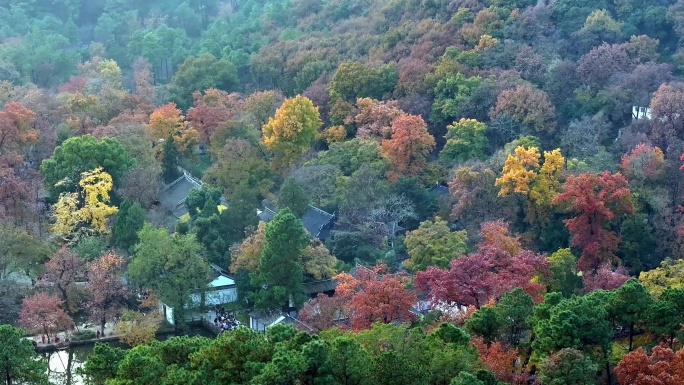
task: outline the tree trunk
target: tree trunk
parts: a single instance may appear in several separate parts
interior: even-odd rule
[[[66,375],[65,384],[68,385],[72,385],[72,372],[73,358],[73,354],[74,354],[72,349],[68,349],[68,358],[67,365],[65,369],[65,377]]]
[[[608,354],[608,352],[604,350],[605,367],[607,376],[607,385],[612,385],[612,378],[610,368],[610,364]]]
[[[62,299],[68,307],[67,298],[67,291],[65,287],[64,289],[61,285],[57,285],[58,288],[62,297]]]
[[[12,378],[10,375],[10,367],[6,365],[5,370],[6,385],[12,385]]]
[[[532,331],[528,347],[527,348],[526,356],[523,364],[522,367],[527,367],[533,353],[532,343],[536,340],[536,336]]]
[[[629,345],[628,352],[631,352],[633,348],[634,323],[630,323],[629,330]]]

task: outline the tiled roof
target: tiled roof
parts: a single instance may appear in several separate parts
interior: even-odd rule
[[[184,202],[191,190],[201,188],[201,184],[196,180],[184,172],[184,175],[168,185],[163,191],[160,199],[162,206],[172,213],[177,219],[188,211],[184,206]]]
[[[302,331],[309,333],[313,333],[317,331],[317,330],[308,324],[298,319],[287,314],[284,314],[284,318],[281,322],[289,324],[292,324],[297,330]]]
[[[263,324],[269,326],[279,319],[278,318],[282,317],[282,312],[269,312],[265,313],[255,310],[248,314],[252,318],[259,320]]]
[[[280,313],[276,312],[269,314],[262,314],[258,312],[254,312],[250,313],[250,317],[257,319],[263,324],[266,325],[266,328],[282,323],[294,325],[298,330],[310,333],[316,332],[316,329],[304,322],[286,313]]]
[[[432,187],[431,186],[430,190],[439,196],[444,196],[449,194],[449,188],[443,184],[437,183]]]
[[[308,209],[301,218],[304,226],[311,236],[321,239],[325,239],[330,233],[329,225],[336,216],[313,206],[309,205]],[[257,213],[261,221],[267,222],[273,219],[276,214],[277,209],[274,203],[267,199],[263,199],[262,203],[265,208]]]
[[[260,211],[257,213],[261,221],[266,222],[268,222],[273,219],[276,213],[270,209],[268,208],[264,208],[264,210]]]
[[[318,293],[322,293],[335,290],[337,286],[337,282],[332,279],[327,279],[325,280],[321,280],[312,282],[304,283],[303,286],[304,292],[309,295]]]
[[[173,216],[176,218],[180,218],[184,215],[189,212],[189,211],[185,205],[183,204],[179,204],[176,208],[176,209],[172,211]]]
[[[201,181],[193,177],[188,173],[184,171],[182,176],[173,182],[166,186],[162,193],[160,201],[163,207],[167,209],[176,218],[180,218],[185,214],[189,212],[185,205],[185,201],[192,189],[199,189],[203,186]],[[220,199],[220,204],[227,207],[229,203],[227,199],[222,196]]]
[[[319,238],[324,226],[328,225],[333,219],[334,215],[326,212],[313,206],[309,205],[309,207],[302,217],[302,221],[304,226],[309,233],[313,236]]]

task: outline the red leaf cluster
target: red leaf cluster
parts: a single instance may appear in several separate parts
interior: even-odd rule
[[[385,267],[379,266],[372,269],[362,267],[357,269],[353,275],[346,273],[340,274],[333,278],[339,283],[334,296],[342,300],[344,312],[348,315],[353,330],[361,330],[370,328],[373,322],[389,323],[396,322],[411,322],[416,316],[409,310],[418,302],[415,294],[405,288],[407,277],[400,273],[394,274],[384,273]]]
[[[190,108],[187,113],[187,119],[192,127],[199,133],[200,139],[203,143],[209,143],[212,135],[233,118],[242,107],[244,103],[239,94],[235,93],[230,94],[216,89],[209,89],[203,92],[205,93],[197,92],[193,93],[194,103],[194,107]]]
[[[594,272],[586,273],[583,277],[583,283],[585,292],[589,293],[590,292],[601,289],[606,290],[612,290],[620,287],[631,278],[625,268],[621,266],[616,269],[611,268],[610,264],[606,264]]]
[[[89,265],[88,272],[88,282],[86,288],[90,296],[86,306],[89,312],[91,320],[100,324],[103,334],[106,321],[120,314],[125,304],[128,293],[127,289],[124,285],[122,278],[122,274],[124,265],[124,259],[120,256],[113,252],[107,252]]]
[[[63,303],[58,297],[50,295],[46,293],[38,293],[24,299],[20,316],[20,324],[28,330],[44,333],[49,336],[68,329],[73,326],[73,320],[61,307]]]
[[[393,125],[396,119],[407,114],[399,108],[397,101],[386,101],[388,102],[379,101],[369,98],[359,98],[356,103],[359,112],[352,121],[358,125],[357,132],[357,137],[368,139],[381,139],[390,137]]]
[[[84,280],[86,268],[86,261],[78,256],[64,246],[54,254],[44,265],[45,269],[44,280],[55,286],[59,291],[62,301],[68,301],[68,295],[70,290],[74,285],[78,279]]]
[[[663,151],[659,148],[641,143],[634,148],[629,154],[625,154],[621,160],[621,168],[626,177],[631,180],[645,181],[650,180],[656,180],[662,177],[665,171],[665,161]]]
[[[525,250],[514,256],[502,248],[495,246],[486,245],[480,247],[477,252],[451,261],[449,269],[441,269],[434,267],[430,267],[424,272],[418,272],[414,282],[417,288],[428,291],[434,303],[444,302],[467,306],[472,305],[478,308],[492,299],[496,300],[512,289],[519,287],[529,294],[536,300],[541,300],[544,289],[543,285],[533,282],[537,276],[550,276],[550,266],[544,254],[540,254]]]
[[[487,345],[484,341],[482,337],[471,337],[471,343],[476,349],[481,360],[489,371],[490,371],[501,381],[511,384],[527,384],[527,376],[524,372],[520,372],[516,366],[516,362],[519,356],[519,352],[515,349],[506,347],[499,342],[497,342]]]
[[[88,79],[82,76],[72,76],[69,81],[63,84],[58,87],[58,93],[84,93],[85,89]]]
[[[31,124],[35,119],[35,113],[25,107],[20,103],[12,101],[7,103],[0,112],[0,219],[18,214],[21,210],[22,203],[30,201],[30,185],[27,181],[27,175],[21,175],[24,168],[23,151],[26,145],[38,140],[38,131],[31,128]]]
[[[684,384],[684,350],[680,350],[675,353],[671,349],[658,346],[654,347],[650,356],[641,347],[624,356],[615,369],[618,380],[621,385],[679,385]]]
[[[320,331],[328,329],[336,325],[334,323],[344,317],[343,303],[339,296],[329,296],[320,292],[317,297],[307,303],[301,310],[298,315],[299,319],[311,326]]]
[[[578,269],[583,271],[596,270],[604,264],[611,262],[616,258],[615,253],[618,249],[619,239],[616,233],[605,228],[608,224],[622,214],[630,214],[634,212],[634,208],[628,183],[621,173],[613,174],[606,171],[601,174],[586,173],[574,176],[569,176],[565,185],[565,191],[554,198],[553,203],[565,207],[567,210],[578,215],[564,221],[572,236],[571,246],[582,248],[582,253],[578,261]]]

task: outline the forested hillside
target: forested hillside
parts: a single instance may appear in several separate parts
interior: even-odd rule
[[[0,0],[0,320],[49,337],[87,319],[102,327],[121,316],[130,327],[117,329],[126,343],[140,346],[126,352],[100,346],[85,370],[93,384],[288,384],[563,384],[684,385],[684,205],[684,0],[43,0]],[[176,310],[171,318],[179,332],[194,311],[194,300],[220,270],[229,271],[237,286],[236,311],[258,315],[287,313],[306,334],[281,325],[262,334],[245,330],[223,332],[215,341],[187,337],[148,344],[163,317],[154,310],[157,298]],[[8,367],[7,384],[44,380],[27,352],[23,367],[0,355],[0,367]],[[2,326],[8,341],[21,332]]]

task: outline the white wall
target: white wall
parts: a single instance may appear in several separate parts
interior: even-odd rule
[[[207,291],[205,294],[205,306],[208,306],[225,304],[237,301],[237,291],[235,287],[212,291]],[[201,294],[191,294],[191,300],[194,307],[200,306],[201,298]]]
[[[165,315],[166,320],[169,324],[174,325],[173,310],[173,308],[167,305],[160,301],[159,304],[159,310],[162,315]]]

